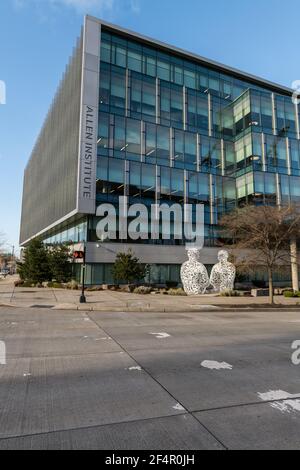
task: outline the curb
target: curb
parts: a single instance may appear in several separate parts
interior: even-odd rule
[[[225,313],[241,313],[270,312],[300,312],[300,308],[295,306],[285,306],[285,305],[274,307],[266,307],[260,306],[256,307],[234,306],[233,307],[214,305],[201,307],[196,306],[193,308],[186,308],[184,305],[182,308],[166,307],[138,307],[134,306],[130,307],[126,306],[122,307],[89,307],[88,304],[82,305],[71,304],[67,305],[62,305],[52,307],[48,307],[50,310],[63,311],[87,311],[91,312],[132,313],[211,313],[221,311]],[[16,305],[9,303],[0,303],[0,307],[21,309],[27,308],[29,309],[34,308],[38,309],[40,307],[41,309],[48,306],[32,304],[26,306],[22,305]]]

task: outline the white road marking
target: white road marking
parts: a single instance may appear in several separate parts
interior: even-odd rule
[[[139,366],[135,366],[137,367],[131,367],[125,370],[134,371],[142,371],[142,368]]]
[[[232,370],[233,368],[233,366],[225,362],[209,361],[203,361],[201,364],[202,367],[212,370],[225,370],[223,369]]]
[[[157,339],[165,339],[172,336],[167,333],[162,332],[160,333],[150,333],[150,335],[156,336]]]
[[[299,395],[293,395],[281,390],[275,391],[270,391],[266,393],[258,393],[258,395],[261,400],[266,402],[274,400],[285,400],[283,401],[275,401],[269,404],[271,407],[276,409],[284,413],[289,413],[297,411],[300,411],[300,402]]]
[[[29,373],[24,373],[23,376],[25,377],[29,377],[32,375]]]
[[[172,407],[174,410],[179,411],[186,411],[184,407],[181,405],[179,404],[181,403],[177,403],[176,405]]]

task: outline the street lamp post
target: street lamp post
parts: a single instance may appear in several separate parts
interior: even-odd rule
[[[82,291],[80,299],[80,303],[82,304],[86,304],[85,287],[85,283],[86,265],[86,246],[84,245],[83,257],[82,274]]]

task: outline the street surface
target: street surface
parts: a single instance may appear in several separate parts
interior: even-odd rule
[[[111,450],[154,449],[300,449],[300,366],[292,364],[292,343],[300,338],[300,312],[232,312],[224,311],[176,313],[58,311],[52,309],[0,307],[0,342],[6,346],[6,365],[0,363],[0,449],[107,449]]]

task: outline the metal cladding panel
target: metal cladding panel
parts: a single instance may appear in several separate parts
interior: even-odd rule
[[[82,75],[83,37],[81,37],[76,48],[62,80],[59,88],[24,173],[24,180],[22,210],[20,242],[22,244],[77,209],[77,192],[78,170],[79,141]]]
[[[96,182],[97,160],[97,138],[98,132],[99,88],[100,56],[100,46],[101,28],[98,22],[86,18],[84,30],[83,53],[82,89],[81,96],[80,144],[78,183],[77,206],[78,212],[88,214],[95,214],[96,208]]]

